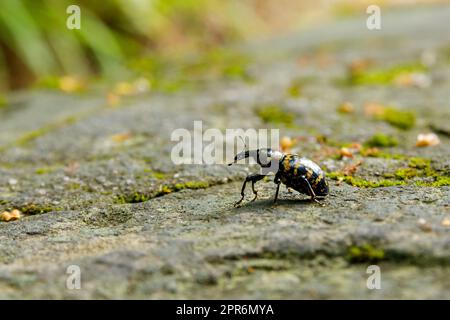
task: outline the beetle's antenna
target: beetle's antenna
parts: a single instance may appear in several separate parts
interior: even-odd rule
[[[234,163],[240,158],[244,158],[249,156],[249,150],[247,149],[247,145],[245,141],[242,137],[243,136],[239,136],[244,145],[244,151],[236,155],[234,160],[233,162],[228,164],[228,166],[230,166]]]
[[[239,136],[239,137],[243,143],[245,148],[246,151],[247,149],[247,145],[245,141],[242,137],[243,136]]]

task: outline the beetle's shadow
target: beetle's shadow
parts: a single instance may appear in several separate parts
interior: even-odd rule
[[[238,206],[234,207],[234,209],[244,208],[261,208],[265,209],[269,207],[272,208],[276,208],[277,206],[290,205],[303,205],[301,206],[310,205],[320,205],[308,198],[290,198],[278,199],[276,203],[274,203],[273,198],[271,199],[258,199],[253,202],[249,200],[245,202]],[[323,202],[320,203],[324,204]]]

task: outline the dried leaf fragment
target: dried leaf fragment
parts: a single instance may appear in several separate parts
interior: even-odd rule
[[[348,102],[343,102],[345,103],[340,104],[337,110],[340,113],[353,113],[355,109],[352,103]]]
[[[119,133],[112,136],[111,138],[114,142],[119,143],[126,141],[132,138],[132,134],[128,132],[123,132],[125,133]]]
[[[358,162],[349,165],[345,167],[344,167],[342,171],[344,175],[351,176],[356,172],[358,168],[362,163],[362,161],[356,161]]]
[[[421,218],[418,221],[419,228],[423,231],[426,232],[430,232],[432,231],[432,227],[431,226],[425,219]]]
[[[8,222],[18,220],[21,218],[21,213],[19,210],[15,209],[10,212],[9,211],[5,211],[0,214],[0,220],[3,221]]]
[[[282,151],[288,151],[294,146],[295,142],[294,140],[287,136],[285,136],[281,138],[280,143],[280,147]]]
[[[85,83],[80,79],[76,77],[70,76],[65,76],[60,78],[58,82],[59,86],[59,87],[63,92],[70,93],[81,91],[85,87]]]
[[[353,158],[353,154],[350,150],[349,148],[343,147],[342,147],[339,152],[342,157],[344,157]]]
[[[364,107],[364,111],[367,116],[381,116],[385,113],[386,107],[383,105],[378,103],[372,102],[367,102]]]
[[[434,146],[439,144],[440,142],[439,137],[434,133],[429,133],[425,134],[419,134],[417,138],[416,145],[418,147]]]

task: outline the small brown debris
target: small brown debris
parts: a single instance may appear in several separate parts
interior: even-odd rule
[[[135,89],[135,92],[138,93],[143,93],[149,91],[151,87],[149,80],[143,77],[136,79],[133,84]]]
[[[288,151],[295,145],[295,141],[289,137],[287,136],[285,136],[281,138],[280,143],[280,147],[282,151]]]
[[[120,82],[118,83],[117,83],[114,89],[114,93],[118,95],[123,95],[121,96],[127,95],[131,95],[135,93],[135,90],[134,85],[128,82]]]
[[[67,175],[71,176],[75,174],[78,171],[79,167],[79,163],[77,162],[70,162],[64,170]]]
[[[353,154],[349,149],[349,148],[344,147],[339,150],[340,155],[343,157],[353,158]]]
[[[374,147],[370,148],[369,148],[361,151],[361,155],[369,157],[372,156],[377,156],[380,152],[380,150],[378,148]]]
[[[355,109],[352,103],[348,102],[341,103],[338,107],[337,111],[340,113],[348,114],[349,113],[353,113]]]
[[[378,116],[382,116],[385,112],[386,108],[384,105],[377,103],[373,102],[369,102],[364,105],[364,111],[367,116],[375,117]]]
[[[0,214],[0,220],[3,221],[8,222],[18,220],[21,218],[21,213],[19,210],[15,209],[10,212],[6,211],[5,211]]]
[[[426,74],[420,73],[408,73],[404,74],[400,74],[394,79],[394,83],[397,85],[407,87],[413,87],[426,88],[430,86],[431,84],[431,80]]]
[[[431,226],[425,219],[421,218],[418,221],[419,228],[423,231],[426,232],[430,232],[432,231],[432,227]]]
[[[417,138],[416,145],[416,147],[420,147],[433,146],[438,145],[440,142],[439,137],[434,133],[428,133],[426,134],[419,134]]]
[[[117,106],[120,102],[121,99],[119,95],[115,94],[116,93],[109,92],[106,97],[107,103],[108,106],[113,107]]]
[[[313,158],[319,160],[336,156],[340,155],[340,150],[336,148],[323,145],[317,152],[316,151],[312,157]]]
[[[59,79],[59,88],[63,91],[67,93],[71,93],[75,92],[80,91],[84,88],[85,84],[82,80],[76,77],[70,76],[64,76]]]
[[[343,175],[342,177],[338,177],[336,184],[338,186],[340,186],[344,180],[344,179]]]
[[[125,133],[121,133],[113,135],[111,138],[114,142],[119,143],[123,142],[132,138],[132,134],[128,132],[123,132]]]
[[[441,224],[443,225],[441,226],[450,227],[450,218],[445,218],[442,222]]]
[[[303,55],[305,56],[300,56],[297,61],[299,65],[303,67],[307,66],[311,64],[311,60],[309,56]]]
[[[357,170],[358,168],[362,163],[362,161],[356,161],[358,162],[345,166],[342,171],[344,175],[348,176],[352,176]]]
[[[356,75],[364,72],[370,67],[373,65],[373,60],[369,59],[357,59],[353,61],[352,61],[348,67],[349,71],[352,75]]]
[[[360,151],[362,149],[362,145],[359,143],[354,142],[356,143],[351,143],[349,146],[350,149],[355,149],[356,151]]]

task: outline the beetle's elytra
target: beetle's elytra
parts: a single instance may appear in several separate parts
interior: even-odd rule
[[[275,173],[274,183],[277,185],[274,202],[277,201],[280,185],[282,183],[291,188],[303,194],[309,195],[312,201],[318,202],[317,198],[326,196],[329,192],[329,187],[322,169],[315,163],[308,159],[295,154],[286,154],[267,148],[254,150],[247,150],[236,155],[233,162],[228,165],[231,165],[242,159],[252,157],[261,167],[260,173],[254,174],[249,174],[244,181],[241,192],[241,199],[234,205],[238,205],[244,200],[244,193],[247,182],[251,182],[253,194],[255,195],[252,201],[256,200],[257,196],[257,190],[255,190],[255,183],[271,173]]]

